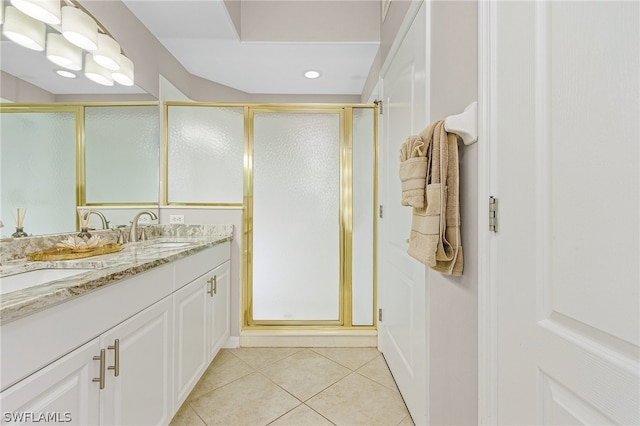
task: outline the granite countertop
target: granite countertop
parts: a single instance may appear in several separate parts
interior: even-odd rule
[[[115,282],[156,267],[188,256],[215,245],[231,240],[233,236],[233,225],[216,225],[184,226],[167,228],[153,239],[124,244],[121,251],[113,253],[73,260],[57,261],[29,261],[18,259],[3,264],[0,269],[0,278],[19,273],[41,269],[59,268],[68,269],[91,269],[86,272],[20,290],[14,291],[0,295],[0,324],[6,323],[66,301]],[[158,244],[179,242],[184,244]]]

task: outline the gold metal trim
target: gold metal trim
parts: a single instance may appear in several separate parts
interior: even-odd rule
[[[352,326],[351,271],[352,266],[351,255],[352,219],[352,136],[351,120],[346,118],[346,105],[319,105],[315,104],[291,105],[268,104],[270,105],[248,106],[248,118],[245,132],[247,136],[245,156],[245,198],[243,245],[243,329],[255,329],[265,327],[331,327],[348,328]],[[316,113],[338,114],[339,118],[340,170],[339,245],[340,260],[339,271],[339,295],[338,306],[339,314],[337,320],[256,320],[253,316],[253,229],[253,161],[254,121],[256,113]]]

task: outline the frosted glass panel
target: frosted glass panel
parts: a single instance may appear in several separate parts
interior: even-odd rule
[[[211,203],[222,204],[243,202],[244,141],[244,109],[239,107],[174,106],[169,106],[168,121],[168,201],[172,203]]]
[[[352,271],[352,325],[373,325],[373,299],[374,221],[374,188],[375,176],[374,172],[375,146],[374,123],[374,110],[370,108],[353,108],[353,196]]]
[[[2,230],[2,235],[8,236],[15,231],[15,217],[17,207],[27,208],[24,224],[24,232],[34,235],[76,231],[76,203],[75,112],[49,112],[9,113],[0,113],[0,155],[1,219],[5,226]]]
[[[253,320],[339,320],[339,222],[340,176],[340,114],[268,113],[256,113],[254,117],[253,240]]]
[[[158,161],[160,139],[159,132],[159,113],[158,106],[116,106],[112,107],[86,107],[85,112],[86,203],[108,204],[143,203],[157,203],[159,191],[158,177],[159,159]]]

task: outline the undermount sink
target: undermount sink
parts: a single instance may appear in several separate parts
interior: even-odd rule
[[[32,287],[49,282],[69,277],[93,270],[91,269],[71,269],[47,268],[45,269],[39,269],[15,274],[2,277],[0,277],[0,294],[4,294]]]
[[[156,248],[177,248],[186,246],[194,244],[191,242],[176,242],[160,241],[162,242],[158,242],[147,245],[147,247]]]

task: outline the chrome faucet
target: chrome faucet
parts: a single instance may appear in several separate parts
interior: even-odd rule
[[[133,242],[138,241],[137,232],[137,225],[139,218],[143,215],[149,215],[152,220],[154,220],[158,219],[157,215],[152,211],[150,210],[146,210],[141,212],[140,212],[135,215],[132,221],[129,238],[129,242]]]
[[[95,210],[97,211],[90,211],[90,215],[93,214],[97,215],[100,219],[102,223],[102,229],[109,229],[109,222],[106,218],[104,214],[102,212]]]

